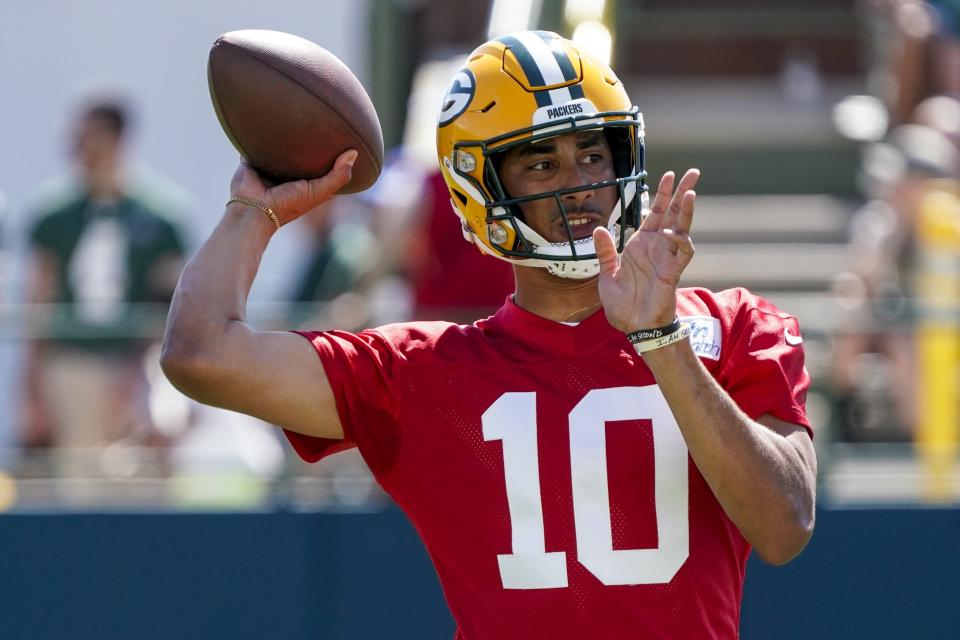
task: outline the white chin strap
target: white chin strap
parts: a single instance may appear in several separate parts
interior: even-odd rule
[[[572,260],[527,259],[524,264],[546,268],[550,274],[560,277],[574,279],[585,279],[599,275],[599,259],[595,258]],[[573,250],[569,242],[557,243],[548,243],[538,234],[531,229],[523,222],[518,220],[518,224],[523,231],[525,237],[534,245],[536,254],[547,256],[573,256]],[[596,252],[592,236],[573,241],[573,245],[578,256],[595,256]],[[611,229],[615,241],[619,241],[619,229]]]
[[[524,236],[532,245],[535,253],[545,258],[532,258],[515,261],[522,265],[546,268],[550,274],[560,277],[572,279],[587,279],[598,275],[600,271],[599,260],[595,257],[596,251],[592,235],[575,241],[572,248],[570,242],[551,243],[547,241],[522,221],[516,220]],[[621,227],[617,224],[620,218],[621,205],[618,200],[610,216],[607,227],[613,237],[615,243],[619,245]],[[623,190],[627,207],[631,204],[636,191],[636,182],[629,182]],[[574,247],[578,256],[595,256],[588,258],[573,260],[550,260],[549,256],[564,257],[574,255]],[[644,215],[648,207],[648,197],[645,191],[641,193],[641,211]]]

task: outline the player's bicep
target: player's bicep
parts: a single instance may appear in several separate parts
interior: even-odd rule
[[[226,331],[217,362],[209,365],[203,384],[192,386],[190,395],[201,402],[254,416],[274,425],[307,435],[331,439],[343,439],[343,432],[337,412],[334,396],[323,366],[311,344],[298,335],[286,332],[258,332],[237,321]]]

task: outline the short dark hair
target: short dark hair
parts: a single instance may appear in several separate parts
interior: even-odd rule
[[[88,102],[81,112],[81,117],[85,119],[95,119],[103,122],[119,139],[123,136],[131,121],[131,114],[128,105],[120,99],[112,98],[108,99],[99,99]]]

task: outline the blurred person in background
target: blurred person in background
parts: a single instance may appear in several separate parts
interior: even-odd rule
[[[936,28],[930,54],[930,63],[932,68],[933,80],[928,94],[944,94],[960,98],[960,0],[928,0],[936,18]]]
[[[69,153],[76,172],[43,197],[28,235],[31,252],[25,291],[33,310],[25,374],[21,432],[24,446],[51,448],[55,473],[67,477],[102,476],[101,453],[105,444],[122,440],[141,443],[156,441],[149,414],[143,356],[162,325],[162,315],[170,298],[184,261],[184,244],[177,222],[183,198],[170,185],[133,175],[126,158],[132,116],[125,100],[105,96],[82,104],[71,127]]]
[[[436,105],[444,96],[450,76],[460,68],[464,55],[456,55],[422,64],[414,73],[402,143],[388,154],[383,173],[377,183],[364,197],[375,205],[376,216],[374,228],[380,238],[383,274],[391,272],[401,277],[407,290],[409,314],[402,318],[383,318],[387,322],[401,319],[431,320],[442,319],[467,323],[492,314],[513,289],[513,271],[508,263],[485,260],[481,251],[465,251],[448,240],[465,234],[463,222],[451,214],[451,194],[436,164]]]
[[[509,263],[490,264],[480,251],[465,251],[449,242],[449,238],[464,234],[463,223],[451,214],[451,196],[441,173],[432,165],[425,167],[415,148],[403,144],[389,153],[381,176],[373,188],[353,199],[369,208],[369,224],[365,227],[373,236],[362,241],[375,243],[376,250],[360,256],[346,256],[341,248],[336,251],[363,271],[362,292],[349,292],[329,304],[329,311],[344,321],[332,323],[320,316],[318,326],[357,327],[353,322],[381,324],[411,320],[430,320],[443,319],[467,323],[492,314],[513,289],[513,273]],[[359,225],[349,221],[361,218],[355,210],[351,215],[337,217],[358,229],[350,232],[358,240]],[[301,287],[298,297],[313,294]],[[314,219],[315,211],[305,216]]]
[[[927,97],[939,94],[960,97],[960,0],[868,0],[868,4],[874,9],[874,50],[871,55],[878,63],[872,78],[874,92],[881,96],[889,108],[892,124],[899,125],[911,122],[915,109]]]
[[[918,266],[917,230],[922,203],[935,180],[956,180],[960,166],[960,153],[947,135],[933,128],[915,123],[894,128],[885,142],[869,146],[864,154],[863,181],[870,200],[851,220],[850,231],[851,271],[838,276],[834,286],[846,315],[835,341],[832,382],[836,398],[838,437],[842,440],[911,440],[917,421],[917,373],[914,331],[917,319],[916,285]]]
[[[418,233],[412,234],[408,258],[408,267],[413,289],[414,307],[413,318],[420,320],[434,320],[441,319],[461,323],[469,323],[492,314],[502,305],[506,296],[514,290],[513,270],[507,262],[489,260],[478,250],[467,250],[450,242],[450,238],[464,233],[463,222],[456,216],[451,215],[450,192],[440,171],[431,171],[426,177],[421,201]]]
[[[367,220],[355,209],[367,207],[355,196],[340,196],[324,203],[299,219],[297,223],[307,241],[306,258],[293,278],[294,285],[289,298],[292,309],[286,320],[296,326],[330,326],[356,328],[368,321],[369,311],[363,295],[375,276],[381,259],[378,241],[367,227]]]

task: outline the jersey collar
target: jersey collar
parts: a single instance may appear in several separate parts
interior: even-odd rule
[[[580,355],[611,340],[617,339],[627,342],[624,334],[618,331],[608,323],[602,307],[583,320],[577,326],[572,326],[541,317],[522,308],[512,301],[512,296],[508,296],[504,304],[490,321],[494,328],[508,333],[514,338],[546,350],[572,355]]]

